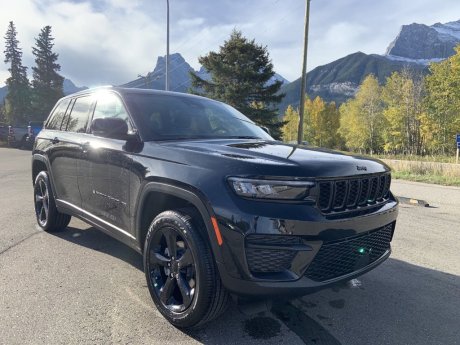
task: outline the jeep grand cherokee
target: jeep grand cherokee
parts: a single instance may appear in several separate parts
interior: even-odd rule
[[[179,328],[200,327],[224,311],[231,294],[249,299],[302,295],[360,275],[374,268],[388,258],[397,214],[397,202],[390,190],[390,169],[379,161],[316,148],[284,144],[277,141],[246,117],[228,105],[198,96],[159,91],[115,88],[102,88],[80,92],[59,100],[36,139],[33,151],[32,172],[36,216],[39,226],[48,232],[65,229],[73,215],[128,245],[143,255],[145,275],[153,302],[166,319]]]

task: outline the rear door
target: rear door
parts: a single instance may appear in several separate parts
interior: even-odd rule
[[[55,110],[64,113],[60,126],[60,130],[47,131],[48,138],[51,142],[51,147],[48,151],[48,155],[51,167],[57,198],[62,201],[72,206],[81,207],[81,197],[78,185],[78,166],[82,156],[81,142],[85,139],[81,137],[85,135],[91,108],[92,110],[93,98],[89,95],[75,98],[68,101],[67,108],[65,102],[60,106]],[[52,124],[53,117],[49,120]],[[56,122],[59,122],[57,118]]]

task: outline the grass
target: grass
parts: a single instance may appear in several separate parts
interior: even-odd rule
[[[454,155],[450,156],[440,155],[428,155],[424,156],[412,155],[392,155],[386,154],[388,155],[372,155],[371,157],[379,159],[390,159],[410,161],[432,162],[447,163],[455,163],[455,159],[456,160]]]
[[[392,177],[396,179],[401,179],[411,181],[428,183],[435,184],[450,186],[456,186],[460,187],[460,178],[456,177],[449,176],[445,176],[434,174],[419,174],[413,173],[409,171],[392,171]]]
[[[460,165],[455,164],[455,156],[429,155],[425,156],[407,155],[373,155],[372,158],[377,158],[382,160],[392,168],[392,174],[394,178],[418,182],[422,182],[436,184],[451,186],[460,186]]]

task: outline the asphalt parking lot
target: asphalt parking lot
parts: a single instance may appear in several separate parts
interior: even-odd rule
[[[460,344],[460,188],[394,181],[392,190],[398,195],[428,200],[430,208],[401,205],[391,258],[376,269],[353,281],[286,303],[278,303],[270,313],[248,316],[241,313],[234,305],[220,318],[212,323],[205,329],[191,333],[182,332],[169,325],[155,309],[148,293],[142,269],[142,259],[137,253],[80,221],[72,220],[67,231],[56,235],[45,233],[36,226],[33,211],[30,166],[31,151],[0,148],[0,179],[2,190],[0,203],[0,344],[184,344],[193,343],[216,344],[304,344]]]

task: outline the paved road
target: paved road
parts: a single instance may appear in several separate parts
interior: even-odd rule
[[[32,207],[32,187],[30,173],[30,152],[10,149],[0,149],[0,179],[2,190],[0,203],[0,344],[186,344],[190,343],[223,344],[263,343],[268,344],[460,344],[460,213],[460,189],[394,181],[393,190],[399,195],[426,199],[434,207],[428,208],[402,205],[394,240],[392,257],[377,269],[349,283],[275,306],[273,312],[254,316],[244,316],[233,305],[225,315],[200,332],[184,333],[169,325],[154,308],[147,291],[141,265],[141,257],[136,253],[80,221],[72,220],[68,230],[58,235],[45,234],[36,227]]]

